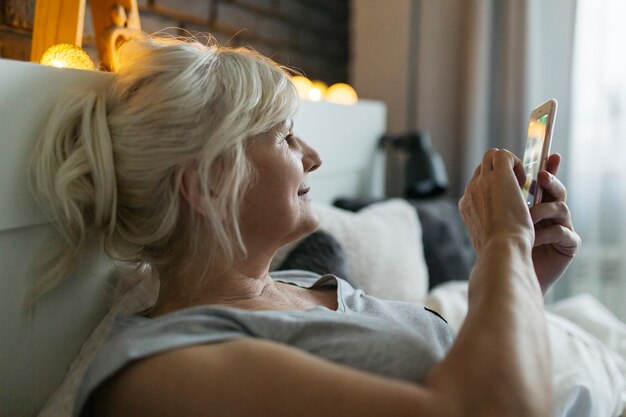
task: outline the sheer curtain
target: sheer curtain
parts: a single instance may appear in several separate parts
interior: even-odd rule
[[[577,10],[572,89],[572,109],[569,157],[569,203],[577,229],[583,240],[583,245],[563,282],[568,293],[588,292],[597,297],[622,319],[626,321],[626,304],[623,299],[626,294],[626,49],[626,2],[622,0],[578,0]]]

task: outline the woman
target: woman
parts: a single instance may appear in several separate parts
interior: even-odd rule
[[[465,324],[455,339],[445,322],[417,305],[376,300],[335,277],[285,273],[273,278],[268,275],[269,263],[279,247],[317,229],[317,218],[310,208],[308,176],[321,165],[320,156],[295,133],[292,118],[299,100],[283,68],[249,50],[143,38],[123,45],[119,52],[119,72],[107,94],[86,92],[61,102],[53,114],[34,154],[35,187],[68,241],[68,248],[56,259],[56,267],[41,286],[68,271],[88,236],[100,236],[110,257],[148,269],[158,276],[161,286],[157,305],[141,314],[120,320],[83,381],[75,412],[76,416],[386,416],[547,416],[551,411],[550,362],[541,295],[559,276],[575,254],[580,242],[572,227],[562,184],[554,177],[560,160],[554,154],[538,180],[552,200],[527,210],[520,187],[524,180],[520,161],[506,150],[488,150],[459,204],[478,257],[470,281],[470,307]]]

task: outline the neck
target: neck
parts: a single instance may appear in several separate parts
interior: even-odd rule
[[[224,305],[238,305],[271,296],[279,291],[276,285],[269,275],[269,267],[272,256],[258,257],[246,256],[248,257],[236,259],[230,266],[218,261],[208,265],[204,262],[180,262],[172,266],[163,268],[158,272],[161,279],[161,287],[158,300],[150,314],[154,316],[197,305],[217,304]],[[206,257],[198,256],[194,259],[207,259]]]

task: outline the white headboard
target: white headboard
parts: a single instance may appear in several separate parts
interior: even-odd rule
[[[95,249],[86,252],[73,276],[42,301],[30,324],[21,313],[21,301],[35,275],[34,268],[50,238],[57,234],[37,207],[29,192],[27,176],[30,153],[54,103],[60,93],[72,89],[105,89],[114,75],[98,72],[44,67],[40,65],[0,59],[0,164],[2,171],[0,178],[0,415],[18,417],[35,415],[62,380],[64,374],[86,338],[110,306],[110,299],[107,295],[110,287],[111,264]],[[295,130],[320,152],[324,161],[321,169],[311,174],[310,181],[314,200],[329,203],[337,196],[383,196],[382,160],[377,158],[376,145],[385,130],[385,106],[380,102],[362,101],[353,107],[325,103],[303,102],[295,121]],[[375,182],[372,175],[380,175]]]

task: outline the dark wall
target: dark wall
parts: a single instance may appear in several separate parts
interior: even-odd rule
[[[250,46],[280,63],[302,70],[309,78],[322,80],[328,83],[347,82],[349,0],[138,0],[143,31],[151,33],[170,27],[169,33],[185,36],[198,33],[211,33],[220,43],[234,46]],[[34,18],[35,0],[0,0],[0,57],[28,61],[30,54],[30,45]],[[91,19],[87,9],[83,46],[97,63]]]

